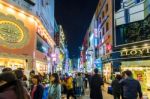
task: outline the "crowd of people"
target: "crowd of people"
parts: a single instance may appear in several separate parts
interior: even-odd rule
[[[88,84],[89,86],[90,94],[90,98],[93,99],[103,99],[102,89],[100,87],[104,85],[103,78],[99,73],[98,69],[94,69],[94,73],[93,75],[85,73],[81,73],[79,72],[71,75],[67,73],[63,74],[60,73],[46,74],[41,75],[40,73],[38,74],[37,75],[33,69],[30,73],[28,78],[24,73],[24,69],[20,68],[13,70],[10,68],[4,68],[1,74],[0,75],[0,99],[10,99],[61,99],[65,98],[62,96],[64,96],[68,99],[71,97],[74,99],[83,99],[81,98],[85,93],[85,89],[88,88]],[[114,99],[121,99],[120,96],[122,96],[122,99],[137,99],[139,93],[139,95],[140,99],[142,99],[142,93],[140,84],[137,80],[133,79],[131,71],[127,70],[128,71],[123,72],[123,75],[116,75],[116,79],[114,80],[113,81],[111,85],[113,90]]]
[[[43,74],[41,75],[40,73],[36,74],[34,70],[31,71],[29,75],[29,77],[27,77],[24,71],[24,69],[20,68],[13,70],[10,68],[4,68],[0,74],[0,99],[10,99],[11,96],[11,99],[60,99],[64,98],[61,96],[66,96],[67,99],[71,99],[69,98],[71,97],[75,99],[79,99],[84,93],[84,89],[86,89],[88,85],[88,81],[87,74],[81,73],[74,73],[74,75],[70,75],[67,73],[63,74],[59,73],[47,74]]]

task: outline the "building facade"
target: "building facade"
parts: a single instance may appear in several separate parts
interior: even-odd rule
[[[120,64],[120,71],[123,71],[128,69],[132,71],[133,73],[133,77],[137,79],[141,84],[144,95],[147,95],[150,99],[150,90],[149,92],[150,87],[149,82],[150,84],[149,76],[150,78],[150,56],[149,58],[150,52],[150,42],[149,44],[150,36],[150,28],[149,30],[150,22],[150,0],[122,0],[124,1],[119,0],[115,0],[115,6],[117,6],[119,7],[115,7],[115,11],[114,15],[115,21],[114,43],[115,52],[112,55],[116,57],[114,61],[115,62]]]
[[[40,14],[39,16],[39,13],[44,12],[40,10],[47,10],[46,7],[48,7],[49,11],[51,7],[54,8],[50,5],[53,4],[54,7],[54,1],[50,1],[48,0],[44,2],[40,0],[1,0],[0,3],[0,43],[0,69],[7,67],[9,67],[13,69],[19,68],[19,67],[23,68],[27,71],[34,70],[38,72],[50,72],[51,70],[51,60],[50,55],[55,45],[55,43],[53,40],[53,21],[49,22],[49,16],[54,18],[53,14],[50,16],[48,14]],[[44,7],[40,9],[39,11],[39,7]],[[53,9],[51,11],[55,12],[53,10]],[[49,23],[44,23],[47,22]],[[50,26],[45,26],[48,25]]]
[[[97,21],[97,33],[98,45],[96,49],[96,63],[98,63],[100,68],[101,68],[101,69],[103,76],[105,76],[107,82],[110,82],[110,80],[113,68],[111,59],[112,47],[113,42],[112,41],[113,35],[112,37],[113,31],[113,8],[112,10],[113,6],[113,0],[99,0],[99,1],[95,14]]]
[[[69,66],[69,54],[66,42],[65,34],[62,26],[60,25],[58,25],[58,32],[56,33],[54,37],[55,39],[56,45],[59,49],[59,55],[57,52],[58,60],[57,58],[58,62],[56,63],[58,63],[56,67],[55,67],[57,71],[61,71],[62,72],[63,70],[64,73],[68,71],[69,69],[68,70]]]

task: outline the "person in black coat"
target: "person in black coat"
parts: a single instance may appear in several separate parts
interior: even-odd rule
[[[92,76],[90,84],[90,98],[93,99],[103,99],[103,97],[101,87],[103,85],[103,81],[102,77],[98,74],[98,69],[96,69],[98,68],[94,69],[95,74]]]
[[[113,90],[112,94],[113,92],[114,99],[120,99],[121,93],[122,92],[120,83],[119,83],[122,77],[120,76],[122,75],[116,75],[115,81],[114,79],[111,84]]]

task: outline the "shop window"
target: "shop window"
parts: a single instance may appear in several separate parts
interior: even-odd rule
[[[109,29],[109,23],[107,21],[106,26],[106,33]]]
[[[108,2],[106,5],[106,9],[105,7],[107,13],[108,11]]]
[[[37,36],[37,40],[36,49],[41,52],[44,53],[48,53],[49,45],[39,36]]]

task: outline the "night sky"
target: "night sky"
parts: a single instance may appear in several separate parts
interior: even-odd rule
[[[89,26],[95,11],[99,0],[55,0],[55,19],[56,17],[57,24],[61,24],[64,30],[66,36],[69,52],[69,57],[72,58],[78,58],[80,54],[79,46],[80,47],[82,45],[83,39],[87,30]]]

